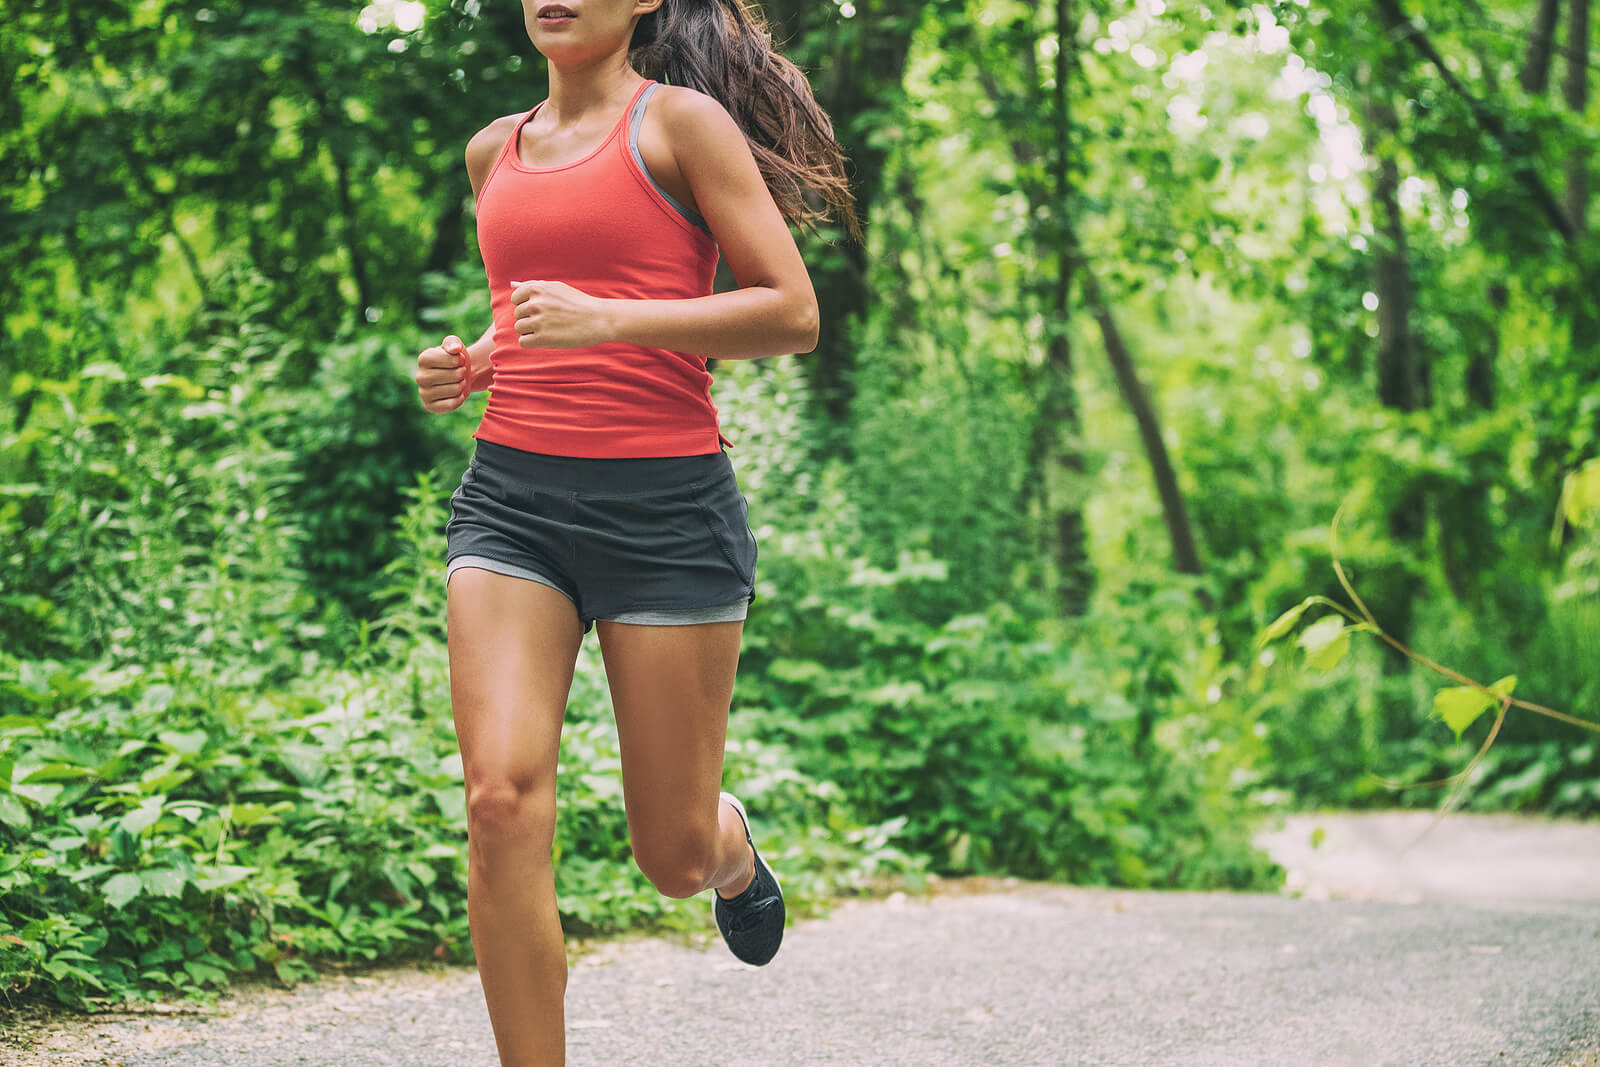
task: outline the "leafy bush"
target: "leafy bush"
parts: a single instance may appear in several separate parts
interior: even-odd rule
[[[74,1006],[221,986],[232,975],[266,968],[287,982],[312,974],[314,963],[358,963],[418,954],[467,959],[464,784],[449,709],[442,558],[446,492],[426,469],[397,494],[410,502],[391,534],[390,562],[368,584],[382,614],[357,624],[333,607],[320,618],[298,559],[299,469],[269,438],[291,439],[298,393],[271,387],[269,331],[209,350],[175,347],[130,371],[104,364],[66,381],[24,381],[40,393],[21,432],[0,440],[8,490],[0,517],[0,550],[11,563],[3,629],[19,639],[0,653],[0,991],[44,995]],[[592,934],[657,923],[704,925],[704,908],[661,897],[631,862],[620,792],[617,738],[592,642],[584,651],[562,742],[556,851],[563,924]],[[827,781],[800,774],[772,746],[747,738],[731,746],[730,777],[751,803],[775,814],[762,825],[799,875],[785,879],[797,906],[888,872],[915,872],[923,865],[859,822]],[[181,356],[183,370],[154,368]]]
[[[1226,669],[1194,618],[1193,596],[1179,588],[1137,589],[1082,624],[1066,624],[1004,604],[924,622],[922,614],[944,600],[951,567],[923,551],[904,550],[889,567],[868,561],[881,536],[864,534],[860,512],[871,507],[886,521],[874,495],[847,496],[848,472],[834,465],[817,476],[797,460],[797,436],[763,431],[793,422],[804,392],[782,365],[724,384],[723,403],[733,422],[755,434],[737,458],[762,545],[758,595],[746,631],[735,718],[744,730],[790,751],[802,772],[833,780],[867,821],[895,820],[895,843],[947,873],[994,872],[1142,886],[1258,886],[1270,883],[1272,871],[1247,842],[1252,805],[1245,795],[1260,745],[1249,729],[1231,729],[1205,696]],[[904,467],[904,454],[860,455],[855,466]]]
[[[266,688],[247,662],[182,657],[161,665],[61,664],[8,658],[0,678],[0,789],[1,989],[42,989],[67,1004],[220,985],[232,974],[270,966],[284,982],[308,976],[313,961],[361,962],[423,953],[468,959],[464,796],[460,759],[448,717],[447,659],[435,622],[444,616],[441,574],[443,493],[423,477],[401,532],[410,547],[387,572],[392,610],[345,666],[324,667]],[[603,690],[603,669],[587,647],[562,742],[556,858],[563,922],[572,931],[596,933],[653,923],[704,924],[703,910],[659,896],[631,862],[620,795],[618,741]],[[802,838],[787,849],[812,877],[793,880],[797,904],[842,886],[861,885],[876,869],[915,870],[920,864],[885,845],[838,808],[825,815],[810,809],[838,792],[796,772],[770,747],[746,740],[736,748],[735,780],[764,811],[769,804],[791,824],[815,819],[851,841]]]

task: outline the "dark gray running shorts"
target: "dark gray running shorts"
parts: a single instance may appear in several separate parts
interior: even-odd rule
[[[656,625],[676,625],[744,619],[753,597],[757,546],[748,524],[748,507],[725,452],[683,457],[623,459],[574,458],[533,453],[478,438],[474,454],[451,498],[447,527],[446,578],[462,567],[475,567],[542,583],[561,592],[573,602],[586,632],[596,619]]]

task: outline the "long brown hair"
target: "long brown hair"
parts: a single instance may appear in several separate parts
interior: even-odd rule
[[[746,0],[664,0],[658,9],[641,17],[631,41],[630,63],[643,76],[706,93],[724,106],[743,131],[776,204],[787,220],[811,228],[832,216],[838,219],[858,242],[863,235],[844,168],[844,155],[834,136],[832,122],[816,100],[805,77],[795,64],[774,50],[763,14]],[[806,197],[811,190],[824,206]]]

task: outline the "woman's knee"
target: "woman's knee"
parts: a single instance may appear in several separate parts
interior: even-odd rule
[[[492,773],[470,777],[467,786],[467,814],[469,842],[475,845],[486,845],[513,840],[548,849],[553,842],[556,818],[554,779],[531,775]]]
[[[716,863],[716,824],[703,827],[681,827],[669,837],[633,841],[633,853],[637,866],[663,895],[676,898],[692,897],[708,888]]]

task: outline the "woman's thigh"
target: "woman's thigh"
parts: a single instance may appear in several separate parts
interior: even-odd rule
[[[743,626],[740,621],[678,626],[653,626],[600,621],[598,631],[618,727],[625,802],[635,852],[675,852],[678,847],[715,830],[729,712]]]
[[[447,596],[451,694],[456,730],[463,758],[469,811],[483,808],[482,800],[511,801],[536,789],[551,806],[561,727],[582,632],[573,603],[559,591],[537,582],[467,566],[450,575]]]

